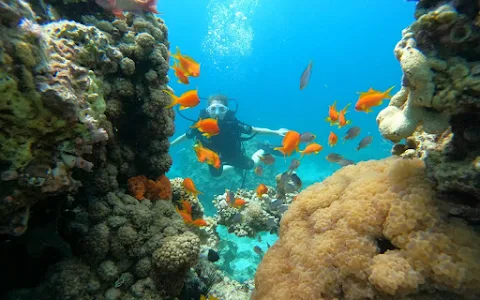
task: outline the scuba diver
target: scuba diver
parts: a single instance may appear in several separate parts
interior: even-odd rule
[[[215,168],[209,164],[209,169],[212,176],[218,177],[226,172],[235,168],[242,170],[248,170],[253,169],[255,165],[259,163],[261,156],[266,152],[262,148],[256,152],[249,158],[246,154],[243,145],[243,141],[249,140],[258,134],[265,134],[283,136],[288,132],[288,129],[282,128],[275,130],[250,126],[238,120],[235,115],[236,111],[233,111],[228,108],[228,98],[221,94],[208,97],[208,106],[200,112],[199,119],[213,118],[218,120],[218,125],[220,129],[220,134],[208,138],[204,137],[200,131],[196,128],[191,128],[186,132],[171,142],[171,147],[187,139],[195,139],[201,142],[203,146],[217,153],[220,157],[222,165],[219,169]],[[242,138],[242,134],[249,135]]]

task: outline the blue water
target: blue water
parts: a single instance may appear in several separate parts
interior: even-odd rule
[[[201,76],[190,80],[190,85],[177,84],[174,74],[170,71],[170,86],[179,94],[193,88],[198,88],[200,96],[205,97],[215,93],[225,93],[239,102],[238,119],[253,126],[277,129],[282,127],[302,132],[309,131],[317,135],[317,141],[325,147],[321,154],[304,159],[297,173],[305,182],[312,183],[326,177],[340,168],[325,161],[325,154],[335,152],[355,161],[383,158],[390,155],[391,144],[383,140],[379,134],[375,119],[376,115],[388,102],[377,108],[370,114],[355,112],[353,106],[359,96],[355,92],[365,91],[372,87],[378,90],[384,90],[395,84],[394,94],[399,89],[401,82],[401,69],[393,54],[394,47],[401,37],[401,31],[413,21],[414,3],[405,1],[352,0],[348,1],[328,0],[317,1],[305,0],[290,1],[284,0],[210,0],[202,1],[179,0],[175,1],[159,1],[159,8],[168,27],[172,53],[178,45],[183,53],[191,56],[201,63]],[[339,143],[334,149],[327,147],[327,137],[332,129],[341,138],[349,127],[340,130],[323,121],[328,113],[328,106],[337,100],[337,108],[343,108],[348,102],[353,104],[346,118],[362,128],[362,133],[356,140],[345,144]],[[188,141],[170,149],[175,164],[167,176],[192,177],[192,168],[198,168],[200,163],[194,162],[190,168],[175,168],[179,158],[177,152],[182,149],[190,151],[192,143]],[[314,62],[310,83],[305,90],[299,90],[299,78],[310,59]],[[209,215],[214,212],[211,203],[214,192],[203,189],[206,194],[199,196]],[[185,132],[191,123],[177,116],[175,121],[176,133],[172,139]],[[367,148],[360,151],[354,150],[360,139],[367,134],[374,135],[373,143]],[[186,116],[196,120],[199,110],[206,105],[202,102],[198,107],[184,111]],[[289,161],[278,160],[277,168],[287,168]],[[264,137],[277,145],[281,142],[281,137]],[[251,244],[239,239],[236,243],[251,248]],[[200,175],[209,177],[208,170]],[[238,280],[246,279],[243,274]]]

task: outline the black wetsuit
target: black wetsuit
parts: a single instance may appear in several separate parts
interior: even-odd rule
[[[253,132],[252,126],[246,124],[236,119],[234,112],[228,111],[227,112],[224,119],[218,121],[220,131],[218,135],[207,138],[203,136],[196,128],[190,128],[185,135],[190,139],[195,138],[201,142],[203,146],[219,154],[222,165],[227,164],[239,169],[252,169],[254,166],[254,162],[251,158],[247,156],[243,147],[241,136],[242,134],[251,135]],[[210,165],[209,166],[210,172],[214,177],[222,175],[223,167],[217,169]],[[205,109],[203,109],[200,114],[200,118],[203,119],[209,118],[209,116]]]

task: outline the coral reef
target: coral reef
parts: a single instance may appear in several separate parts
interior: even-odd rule
[[[166,295],[178,295],[183,287],[184,279],[190,269],[197,263],[199,256],[200,242],[197,236],[190,232],[176,212],[171,202],[165,201],[151,201],[147,199],[140,201],[128,195],[119,193],[110,193],[103,199],[92,203],[86,212],[77,212],[75,219],[67,224],[64,229],[64,234],[76,248],[77,256],[65,260],[52,267],[44,285],[35,291],[36,299],[79,299],[101,297],[112,299],[126,297],[147,299],[162,299]]]
[[[480,155],[480,100],[480,64],[478,60],[480,56],[480,2],[459,0],[447,2],[430,0],[419,2],[415,13],[416,21],[403,31],[401,40],[395,48],[395,54],[401,65],[403,72],[402,88],[391,100],[390,105],[379,113],[377,120],[381,134],[394,143],[406,138],[406,143],[395,145],[392,153],[405,157],[419,157],[425,160],[428,176],[434,184],[439,198],[456,199],[448,205],[442,205],[444,211],[463,218],[472,224],[480,221],[478,216],[480,208],[480,168],[478,162]]]
[[[84,2],[52,2],[55,7],[40,1],[32,1],[33,11],[28,3],[21,1],[6,1],[0,7],[0,59],[2,63],[0,69],[0,145],[0,200],[1,232],[19,235],[8,221],[27,207],[35,211],[37,202],[59,195],[80,193],[77,200],[100,197],[126,184],[128,178],[142,173],[151,178],[157,178],[167,172],[172,162],[168,154],[169,144],[168,137],[174,133],[173,110],[164,108],[170,101],[161,91],[167,85],[168,53],[167,29],[162,20],[150,14],[139,15],[127,14],[125,19],[115,19],[96,5],[91,6]],[[50,21],[54,14],[71,13],[72,7],[85,12],[93,6],[92,14],[77,14],[76,21]]]
[[[478,15],[479,5],[475,4],[464,8],[464,1],[454,1],[448,4],[427,4],[422,1],[417,8],[416,21],[403,31],[401,40],[397,45],[394,52],[401,65],[403,71],[402,88],[392,98],[388,107],[381,111],[377,117],[377,121],[381,133],[384,137],[393,141],[399,141],[412,135],[420,124],[427,133],[441,133],[448,128],[450,116],[479,110],[480,106],[478,99],[480,92],[480,66],[477,59],[480,55],[480,33],[472,17]]]
[[[342,168],[323,182],[313,185],[302,191],[282,219],[280,230],[280,238],[265,255],[256,273],[255,288],[252,299],[391,299],[398,297],[412,299],[476,299],[480,297],[480,264],[478,260],[480,253],[480,236],[462,220],[450,218],[437,209],[438,200],[426,177],[424,163],[418,159],[404,159],[392,157],[384,160],[363,162]]]
[[[275,199],[276,193],[274,189],[270,188],[267,194],[262,195],[259,199],[254,191],[250,191],[241,189],[237,190],[234,194],[234,198],[240,198],[246,201],[245,205],[239,208],[233,207],[226,202],[226,193],[218,195],[214,198],[213,202],[217,210],[217,223],[227,227],[229,231],[240,237],[244,236],[255,237],[259,231],[265,231],[276,232],[282,216],[288,208],[289,205],[296,194],[286,194],[285,199]]]

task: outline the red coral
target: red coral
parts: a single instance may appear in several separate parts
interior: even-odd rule
[[[128,180],[128,187],[130,194],[140,201],[146,198],[153,200],[157,200],[161,199],[166,200],[172,200],[172,190],[170,180],[164,175],[159,176],[156,181],[149,179],[145,176],[139,176],[133,177]]]

